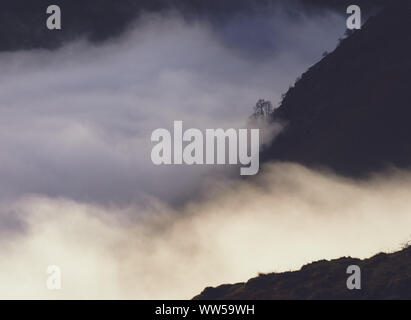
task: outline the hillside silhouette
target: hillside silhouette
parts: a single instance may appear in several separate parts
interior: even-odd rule
[[[335,51],[329,54],[303,74],[293,87],[287,92],[280,107],[274,111],[273,119],[285,123],[285,129],[262,154],[263,161],[293,161],[312,167],[328,167],[340,174],[357,177],[365,176],[370,173],[390,167],[407,168],[411,165],[411,40],[411,1],[396,1],[366,22],[365,26],[342,41]]]
[[[209,287],[193,299],[198,300],[311,300],[321,300],[372,299],[411,299],[411,246],[399,252],[389,254],[381,253],[369,259],[361,260],[346,257],[329,261],[324,260],[315,262],[302,267],[299,271],[280,273],[263,274],[249,280],[245,283],[239,283],[231,285],[222,285],[216,288]],[[361,269],[361,290],[348,290],[346,285],[347,279],[350,275],[346,273],[349,265],[358,265]]]

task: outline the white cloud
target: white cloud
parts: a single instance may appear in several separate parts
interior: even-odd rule
[[[83,42],[71,43],[56,51],[39,50],[0,54],[0,176],[0,192],[5,198],[31,193],[60,196],[81,200],[116,202],[130,201],[142,194],[148,194],[172,201],[189,198],[200,186],[203,175],[218,172],[205,167],[155,167],[150,161],[150,133],[157,128],[171,128],[174,120],[183,120],[186,125],[200,128],[243,127],[257,99],[263,98],[278,102],[280,96],[303,70],[318,59],[321,51],[334,45],[339,31],[344,27],[340,17],[333,16],[289,22],[286,16],[278,12],[271,15],[252,16],[240,21],[236,17],[228,19],[220,29],[205,22],[186,22],[175,15],[147,16],[123,37],[98,46]],[[238,38],[242,38],[241,47],[233,47],[229,44]],[[242,54],[251,48],[255,49],[255,58]],[[254,38],[241,37],[245,29],[253,33]],[[256,46],[256,38],[261,33],[260,47]],[[265,49],[264,59],[258,58]],[[320,42],[317,34],[322,34]]]
[[[299,74],[320,57],[322,51],[332,48],[345,25],[342,17],[332,16],[290,21],[284,14],[277,14],[230,20],[221,28],[202,22],[186,22],[172,15],[146,17],[123,37],[96,47],[80,40],[55,51],[38,50],[0,54],[0,237],[2,241],[0,247],[0,297],[45,298],[189,298],[208,285],[244,280],[259,271],[288,270],[314,259],[349,254],[365,256],[384,248],[391,248],[405,235],[409,220],[403,212],[406,208],[397,205],[398,220],[388,219],[388,210],[404,195],[396,188],[384,199],[380,191],[312,173],[299,168],[275,167],[274,172],[262,176],[262,188],[247,182],[239,184],[238,180],[216,183],[212,176],[222,172],[210,167],[156,167],[151,162],[150,132],[161,127],[170,128],[175,120],[183,120],[184,124],[199,128],[244,127],[253,104],[260,98],[270,99],[275,103]],[[63,275],[63,291],[51,292],[45,288],[46,267],[51,264],[61,265]],[[181,200],[189,203],[180,211],[168,205]],[[195,202],[194,193],[207,200]],[[372,219],[374,208],[381,219]],[[254,31],[242,37],[244,30]],[[353,236],[347,239],[347,229]],[[259,50],[254,57],[252,48]]]
[[[26,226],[26,232],[17,236],[0,250],[0,280],[1,284],[0,296],[4,298],[53,298],[166,299],[191,298],[207,286],[247,280],[258,272],[286,271],[298,269],[304,264],[315,260],[337,258],[343,256],[368,257],[383,250],[399,249],[402,242],[409,240],[411,221],[408,191],[411,185],[409,172],[401,172],[375,178],[366,182],[357,182],[310,170],[291,164],[277,164],[265,167],[265,175],[255,180],[239,184],[231,180],[210,185],[208,197],[202,201],[192,202],[179,212],[157,201],[123,207],[106,207],[62,199],[39,197],[22,199],[8,206],[9,210],[17,212]],[[45,286],[47,265],[58,265],[62,271],[62,291],[48,291]]]

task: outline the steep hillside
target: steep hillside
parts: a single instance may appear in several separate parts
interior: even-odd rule
[[[263,161],[276,160],[293,161],[312,166],[327,166],[341,174],[353,176],[363,176],[391,165],[402,168],[409,167],[411,163],[411,127],[409,122],[411,118],[411,2],[406,0],[394,3],[367,22],[363,29],[355,32],[341,43],[337,49],[307,71],[287,93],[281,105],[274,114],[274,119],[286,123],[286,127],[276,140],[262,155]]]
[[[239,283],[231,285],[223,285],[216,288],[207,288],[199,295],[193,298],[197,300],[241,299],[271,300],[278,299],[296,299],[300,300],[313,299],[411,299],[411,248],[407,248],[399,252],[390,254],[381,253],[369,259],[363,260],[348,258],[342,258],[330,261],[320,261],[304,266],[298,271],[293,272],[265,274],[249,280],[245,283]],[[358,265],[361,269],[361,290],[348,290],[346,283],[349,276],[346,272],[349,265]]]

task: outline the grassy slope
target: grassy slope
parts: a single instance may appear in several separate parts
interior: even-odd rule
[[[329,299],[411,299],[411,248],[409,247],[399,252],[388,254],[381,253],[369,259],[362,260],[350,258],[344,258],[328,261],[324,260],[312,263],[303,267],[299,271],[282,273],[274,273],[261,275],[246,282],[229,285],[223,285],[216,288],[207,288],[199,295],[193,298],[197,300],[254,299],[274,300],[279,299]],[[347,290],[346,281],[349,276],[346,272],[348,265],[360,265],[362,277],[362,290]]]

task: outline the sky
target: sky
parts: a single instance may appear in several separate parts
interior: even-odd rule
[[[291,164],[268,164],[264,174],[248,181],[239,178],[236,168],[224,166],[155,166],[151,161],[151,133],[158,128],[171,128],[174,120],[182,120],[185,128],[245,128],[254,104],[261,98],[272,101],[277,107],[282,95],[308,67],[320,60],[324,51],[332,51],[345,31],[345,17],[334,12],[324,11],[293,17],[282,6],[272,9],[237,13],[214,19],[187,19],[176,11],[143,14],[119,36],[98,43],[78,38],[54,50],[36,49],[0,53],[0,261],[0,298],[115,298],[150,299],[191,298],[207,286],[246,280],[260,272],[293,270],[312,260],[350,255],[365,257],[383,250],[392,250],[408,239],[407,229],[411,221],[406,215],[408,208],[400,204],[405,195],[400,187],[410,184],[406,174],[394,173],[365,182],[347,180],[325,172],[316,172]],[[45,286],[48,265],[59,265],[62,271],[62,291],[49,291]],[[393,222],[388,215],[392,205],[396,205],[398,218]]]

